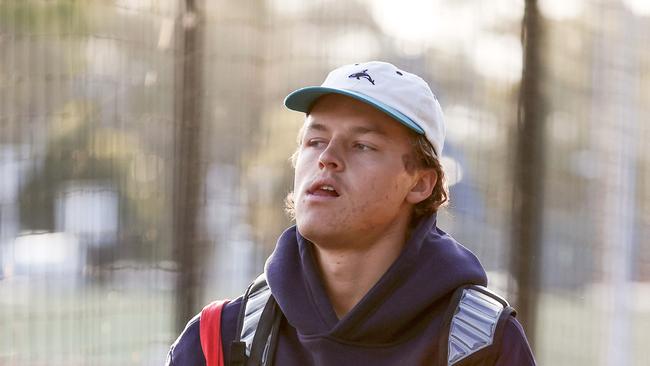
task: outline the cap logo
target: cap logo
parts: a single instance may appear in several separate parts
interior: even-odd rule
[[[376,85],[374,81],[368,73],[367,74],[368,69],[364,69],[366,70],[349,75],[348,78],[355,78],[358,80],[360,80],[362,78],[367,79],[372,85]]]

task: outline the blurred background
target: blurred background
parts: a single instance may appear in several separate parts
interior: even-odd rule
[[[451,189],[451,206],[440,213],[439,226],[475,252],[489,272],[491,286],[509,298],[518,309],[540,365],[649,365],[650,355],[650,144],[650,0],[316,0],[208,0],[0,0],[0,365],[161,365],[183,325],[211,299],[237,297],[261,270],[281,231],[292,223],[283,213],[283,199],[292,187],[291,156],[303,115],[284,109],[283,96],[297,87],[320,84],[329,70],[343,64],[379,58],[425,77],[440,100],[447,118],[448,136],[443,158]]]

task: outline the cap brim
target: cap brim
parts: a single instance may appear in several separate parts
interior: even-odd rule
[[[315,102],[320,97],[330,93],[345,95],[356,99],[370,105],[392,117],[407,127],[419,134],[424,134],[424,130],[410,118],[399,111],[375,99],[363,94],[351,90],[333,88],[318,86],[311,86],[302,88],[294,91],[287,96],[284,101],[285,106],[292,110],[308,113]]]

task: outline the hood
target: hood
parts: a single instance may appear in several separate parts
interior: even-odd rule
[[[287,321],[304,337],[313,338],[324,337],[346,343],[361,343],[365,345],[378,345],[397,342],[409,336],[426,315],[445,306],[450,296],[457,287],[466,284],[487,285],[486,275],[477,258],[467,249],[450,236],[436,227],[436,215],[422,219],[416,227],[400,255],[379,280],[353,309],[340,320],[335,313],[324,288],[312,253],[314,245],[299,234],[295,226],[286,230],[279,239],[276,247],[266,264],[267,279],[272,292]]]

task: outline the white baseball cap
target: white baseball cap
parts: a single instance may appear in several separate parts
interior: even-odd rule
[[[433,147],[436,155],[440,157],[444,145],[445,129],[443,112],[437,99],[426,82],[417,75],[404,71],[389,63],[377,61],[372,61],[342,66],[330,72],[321,86],[311,86],[298,89],[289,94],[284,101],[286,107],[293,110],[308,113],[317,99],[326,94],[335,93],[352,97],[368,104],[387,114],[417,133],[424,135]]]

